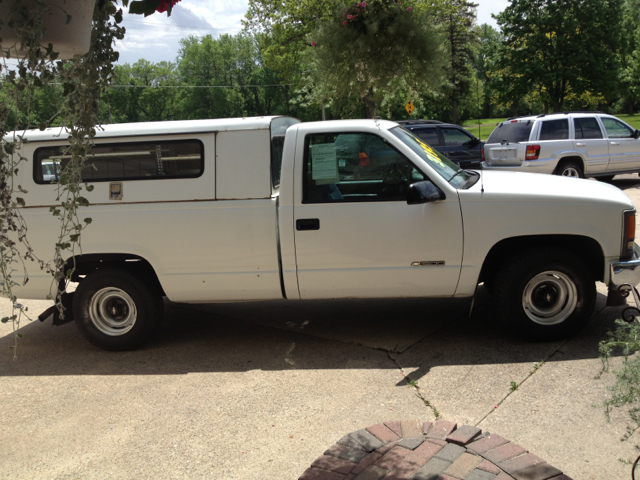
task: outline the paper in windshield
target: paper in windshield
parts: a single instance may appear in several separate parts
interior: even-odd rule
[[[339,177],[337,159],[335,146],[333,143],[327,144],[310,145],[312,166],[312,179],[315,180],[317,185],[321,184],[334,183],[339,182]]]

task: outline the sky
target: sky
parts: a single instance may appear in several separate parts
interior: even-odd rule
[[[180,48],[179,39],[192,35],[197,36],[212,35],[214,38],[223,33],[234,34],[239,33],[242,28],[241,21],[248,7],[248,0],[181,0],[173,9],[171,17],[158,13],[146,17],[125,13],[123,23],[126,29],[125,39],[116,43],[116,49],[120,54],[119,64],[127,63],[132,64],[142,58],[154,63],[162,61],[175,61]],[[477,4],[477,24],[489,23],[495,27],[496,23],[491,14],[500,13],[508,4],[508,0],[474,0]]]

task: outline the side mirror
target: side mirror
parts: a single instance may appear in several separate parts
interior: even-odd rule
[[[439,188],[429,181],[422,181],[410,185],[408,189],[407,198],[407,203],[411,205],[427,203],[445,199],[445,195]]]
[[[633,134],[632,136],[634,139],[638,139],[640,136],[640,130],[636,129]]]

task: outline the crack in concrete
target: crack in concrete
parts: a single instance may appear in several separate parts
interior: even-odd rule
[[[410,376],[405,374],[402,368],[396,359],[391,356],[391,352],[387,352],[388,359],[394,363],[402,375],[408,386],[414,387],[414,393],[422,402],[428,409],[430,409],[436,420],[439,418],[440,414],[436,407],[427,399],[423,396],[420,390],[417,382],[410,378]]]
[[[513,389],[505,396],[490,410],[477,422],[473,425],[477,427],[485,420],[503,403],[513,394],[531,377],[555,356],[556,354],[565,355],[565,352],[561,350],[571,341],[571,338],[566,340],[562,343],[544,359],[534,365],[533,369],[529,373],[521,382],[517,384],[515,389]],[[588,323],[594,322],[606,308],[606,305],[591,317]]]

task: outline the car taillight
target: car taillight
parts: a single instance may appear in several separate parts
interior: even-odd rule
[[[535,160],[539,158],[540,150],[540,145],[527,145],[526,150],[526,154],[525,159],[528,160]]]
[[[635,209],[630,211],[624,211],[623,239],[621,253],[621,260],[629,260],[633,258],[636,222],[636,213]]]
[[[485,150],[484,152],[485,147],[483,146],[481,150],[481,157],[482,161],[485,161]]]

